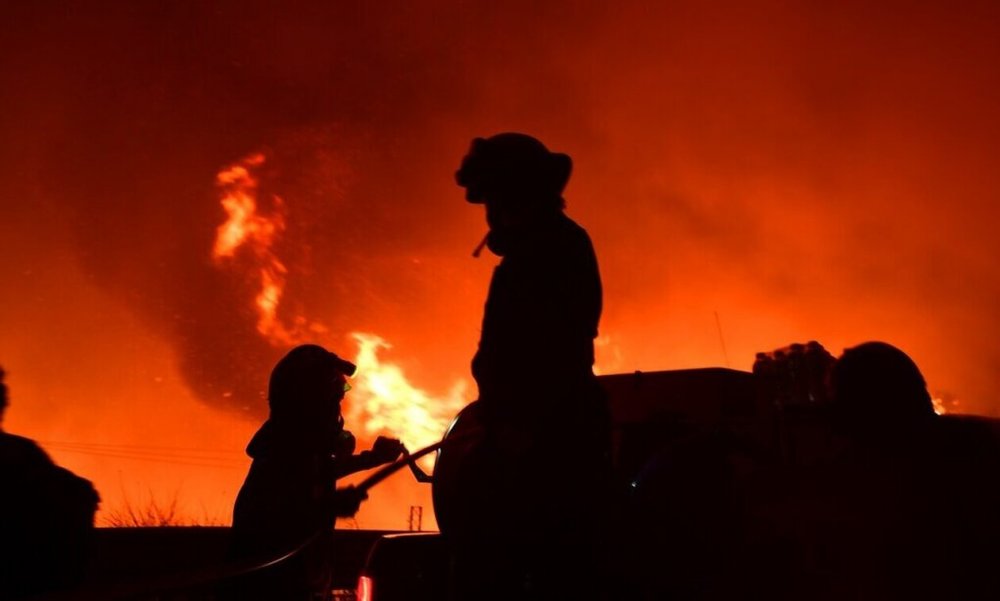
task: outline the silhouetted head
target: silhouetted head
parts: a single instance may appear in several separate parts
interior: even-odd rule
[[[347,389],[347,377],[354,374],[356,366],[318,345],[307,344],[295,347],[278,362],[271,373],[268,394],[271,421],[277,424],[328,428],[340,415],[340,403]]]
[[[921,422],[935,415],[932,402],[923,377],[913,360],[901,350],[884,342],[867,342],[844,351],[833,367],[831,374],[831,384],[835,406],[846,427],[853,429],[863,429],[869,426],[887,426],[889,430]]]
[[[508,132],[494,135],[488,138],[475,138],[456,175],[456,182],[466,189],[466,199],[473,203],[502,203],[523,210],[558,210],[563,208],[562,192],[568,181],[572,168],[572,161],[568,155],[550,152],[537,138],[521,133]]]

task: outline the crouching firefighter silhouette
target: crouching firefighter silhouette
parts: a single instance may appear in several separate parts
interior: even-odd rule
[[[347,377],[355,373],[355,365],[316,345],[307,344],[295,347],[278,362],[271,373],[268,392],[270,416],[248,444],[247,453],[254,459],[235,503],[230,556],[234,559],[266,559],[301,546],[300,551],[285,561],[232,583],[222,592],[225,599],[283,601],[316,601],[329,599],[331,586],[329,545],[336,518],[355,515],[366,496],[365,489],[355,487],[335,488],[336,478],[391,461],[402,453],[402,444],[398,440],[379,438],[373,450],[353,455],[354,439],[344,428],[340,402],[349,388]]]
[[[602,304],[602,290],[596,257],[588,234],[565,214],[562,193],[572,169],[569,156],[550,152],[538,139],[519,133],[503,133],[487,138],[475,138],[455,177],[470,203],[484,204],[489,231],[483,243],[501,259],[493,274],[486,303],[478,350],[471,364],[480,399],[462,411],[448,437],[481,429],[476,441],[444,446],[434,476],[434,506],[443,535],[454,545],[459,596],[463,599],[603,599],[604,531],[610,481],[610,422],[606,398],[593,373],[594,345]]]

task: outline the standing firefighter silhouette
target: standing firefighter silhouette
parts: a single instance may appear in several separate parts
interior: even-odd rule
[[[493,274],[486,302],[479,345],[471,366],[480,398],[462,413],[460,421],[475,421],[482,434],[475,443],[443,452],[435,480],[435,506],[442,532],[455,546],[459,585],[463,599],[524,598],[600,598],[603,544],[600,529],[610,478],[610,423],[606,398],[593,373],[594,347],[602,305],[602,289],[595,252],[587,232],[565,214],[563,192],[573,165],[568,155],[550,152],[539,140],[521,133],[503,133],[487,138],[475,138],[455,177],[470,203],[484,204],[489,231],[483,243],[501,259]]]

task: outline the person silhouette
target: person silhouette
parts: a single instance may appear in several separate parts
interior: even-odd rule
[[[846,349],[833,365],[830,376],[834,408],[841,428],[853,437],[872,442],[891,440],[923,430],[933,421],[936,415],[924,378],[914,361],[900,349],[885,342],[871,341]]]
[[[456,522],[451,532],[441,531],[469,550],[458,552],[460,585],[465,598],[593,598],[599,589],[600,557],[606,546],[598,529],[610,486],[610,419],[606,396],[593,374],[594,348],[602,306],[602,286],[595,252],[588,233],[565,214],[563,192],[573,167],[569,155],[551,152],[540,140],[522,133],[510,132],[474,139],[455,176],[470,203],[484,205],[489,230],[483,244],[501,259],[492,276],[485,305],[479,344],[471,365],[479,393],[475,411],[485,433],[463,486],[472,510],[460,519],[439,518],[439,523]]]
[[[226,595],[234,599],[303,600],[327,599],[330,593],[329,543],[336,518],[354,516],[367,494],[352,486],[336,489],[336,479],[349,473],[394,460],[402,453],[402,444],[391,439],[382,439],[375,450],[361,456],[353,456],[353,443],[346,449],[344,424],[340,406],[348,387],[347,377],[355,373],[356,366],[318,345],[307,344],[294,347],[274,366],[268,386],[269,417],[248,444],[247,453],[254,459],[234,506],[230,557],[235,558],[269,558],[315,537],[299,554],[285,562],[233,585]]]
[[[825,521],[828,527],[816,533],[812,542],[825,544],[826,570],[840,589],[824,598],[861,597],[887,599],[938,598],[986,598],[995,598],[997,588],[984,588],[981,568],[982,531],[996,532],[987,526],[994,511],[977,509],[983,494],[970,494],[989,470],[976,470],[977,459],[964,440],[957,444],[948,438],[946,426],[936,414],[925,380],[913,359],[897,347],[881,341],[870,341],[845,349],[830,369],[830,382],[836,427],[847,443],[840,458],[826,472],[825,489],[818,495],[829,500],[830,514]]]
[[[3,485],[3,493],[0,497],[0,599],[19,599],[70,588],[80,583],[85,577],[92,549],[94,520],[100,499],[92,483],[55,464],[33,440],[6,432],[0,427],[0,475]],[[4,381],[5,373],[0,367],[0,426],[9,404],[9,391]]]

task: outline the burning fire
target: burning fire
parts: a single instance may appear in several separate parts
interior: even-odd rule
[[[267,158],[261,153],[255,153],[217,173],[216,182],[221,194],[221,204],[229,218],[218,228],[212,255],[217,265],[225,265],[231,262],[242,248],[250,254],[260,283],[260,288],[255,298],[255,307],[258,314],[257,331],[275,346],[295,344],[303,340],[307,332],[322,333],[326,327],[297,316],[291,327],[284,324],[277,315],[284,290],[288,269],[271,248],[285,228],[285,205],[280,197],[272,194],[273,213],[268,216],[258,211],[258,182],[252,173],[264,164]]]
[[[948,395],[937,395],[932,397],[933,408],[936,414],[941,415],[949,413],[957,413],[959,404],[958,400]]]
[[[251,273],[259,277],[260,287],[254,301],[258,316],[257,329],[271,344],[289,346],[307,341],[310,337],[327,332],[324,326],[300,316],[295,317],[290,327],[277,316],[289,271],[272,247],[285,229],[286,205],[280,197],[271,195],[273,209],[269,215],[260,210],[258,202],[258,180],[254,174],[267,161],[263,154],[257,152],[218,172],[216,182],[221,194],[220,201],[228,219],[218,227],[212,256],[218,266],[232,265],[239,252],[252,260]],[[411,384],[398,366],[379,361],[378,350],[391,348],[389,344],[375,334],[355,333],[351,336],[358,345],[357,364],[358,372],[353,391],[348,398],[349,410],[345,418],[349,427],[361,427],[360,438],[370,438],[387,433],[400,439],[412,451],[438,441],[456,412],[469,401],[465,397],[467,383],[458,381],[445,398],[434,398]],[[433,459],[428,458],[426,467],[431,467]]]
[[[364,433],[371,437],[384,432],[388,432],[401,439],[408,449],[415,450],[440,440],[448,425],[460,408],[469,403],[466,396],[467,384],[464,380],[457,381],[445,397],[436,398],[413,386],[399,367],[390,363],[382,363],[378,356],[378,350],[392,347],[377,335],[353,332],[352,337],[358,344],[356,363],[359,370],[348,398],[349,408],[345,416],[348,425],[356,423],[363,424]],[[425,467],[430,469],[434,461],[428,455]]]

